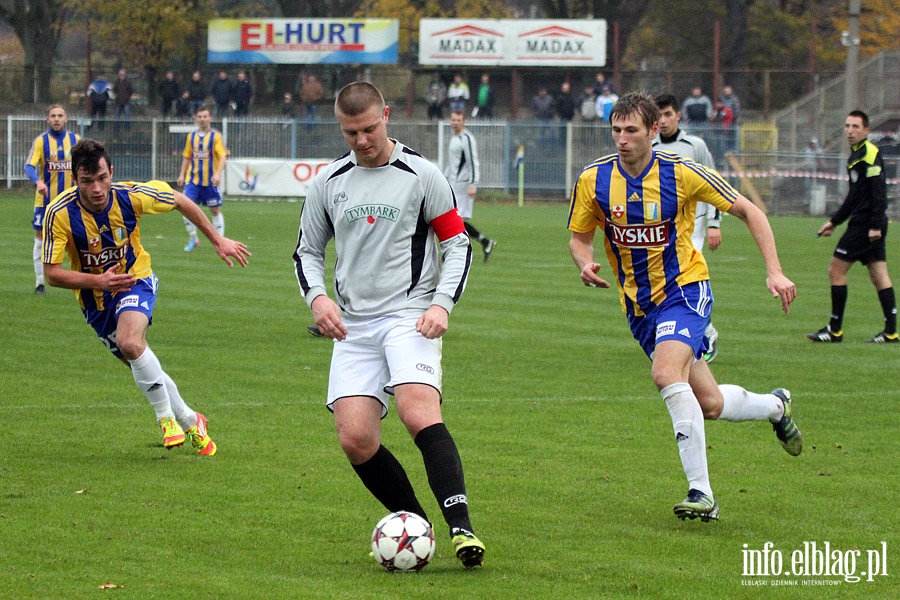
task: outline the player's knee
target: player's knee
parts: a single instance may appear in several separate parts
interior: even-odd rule
[[[341,448],[352,464],[361,464],[369,460],[377,451],[380,445],[380,440],[377,435],[373,435],[367,432],[357,430],[353,431],[341,431],[338,435]]]
[[[132,361],[138,359],[143,353],[146,348],[146,344],[143,339],[133,338],[126,336],[119,336],[116,340],[116,345],[125,360]]]
[[[719,418],[722,411],[722,407],[721,403],[716,406],[705,405],[701,402],[701,407],[704,419],[707,420],[715,420]]]

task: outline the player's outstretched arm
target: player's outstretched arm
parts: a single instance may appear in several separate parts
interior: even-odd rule
[[[744,196],[740,195],[735,201],[729,213],[738,217],[746,224],[758,247],[765,262],[767,275],[766,279],[767,287],[774,297],[781,299],[782,308],[786,314],[789,310],[789,306],[796,297],[796,288],[793,282],[784,276],[777,253],[774,236],[770,225],[764,213]]]
[[[233,258],[242,266],[247,266],[247,257],[252,255],[247,249],[244,243],[221,236],[197,205],[181,192],[174,191],[175,208],[201,231],[210,241],[218,254],[230,267],[234,267]]]

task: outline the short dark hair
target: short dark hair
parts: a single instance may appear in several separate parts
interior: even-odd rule
[[[105,158],[108,168],[112,167],[110,159],[103,144],[99,141],[88,138],[82,138],[71,150],[71,170],[73,177],[77,177],[78,171],[82,168],[86,174],[92,175],[98,172],[100,168],[100,160]]]
[[[655,100],[657,106],[661,111],[670,106],[675,112],[679,112],[679,103],[677,99],[673,94],[667,93],[656,95]]]
[[[868,115],[864,112],[860,110],[854,110],[849,113],[849,115],[847,116],[860,118],[862,121],[863,127],[868,128],[869,126],[869,120]]]
[[[625,95],[617,100],[612,109],[609,118],[609,122],[612,123],[614,119],[627,117],[633,114],[639,115],[643,123],[648,130],[652,129],[653,125],[659,121],[659,110],[654,100],[649,94],[641,92],[633,92]]]
[[[385,105],[385,101],[383,96],[376,86],[368,82],[362,81],[346,84],[338,93],[335,101],[334,110],[336,115],[341,114],[347,116],[357,116],[367,111],[370,107],[379,105],[383,109]]]

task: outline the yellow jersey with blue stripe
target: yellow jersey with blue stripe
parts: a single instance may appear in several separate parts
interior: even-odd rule
[[[221,135],[217,130],[213,129],[205,133],[198,130],[188,134],[183,154],[184,158],[190,160],[185,182],[199,186],[209,186],[213,185],[211,180],[213,175],[217,172],[220,163],[228,154]]]
[[[47,209],[43,231],[42,262],[50,264],[61,264],[67,255],[72,270],[99,275],[116,264],[120,265],[119,273],[129,272],[138,280],[152,275],[150,256],[141,246],[139,220],[143,214],[163,214],[175,208],[173,189],[166,183],[158,180],[144,183],[118,182],[112,184],[109,204],[103,212],[95,213],[83,207],[77,187],[70,188],[56,198]],[[104,310],[104,294],[102,290],[87,289],[74,291],[83,309]]]
[[[628,315],[643,316],[684,285],[708,279],[708,269],[703,255],[695,249],[691,240],[697,201],[705,202],[727,212],[740,194],[716,172],[690,160],[664,152],[653,152],[650,163],[641,176],[632,177],[622,170],[617,154],[599,158],[584,169],[573,188],[567,229],[577,233],[587,233],[597,228],[603,229],[605,249],[610,265],[614,269],[623,309]]]
[[[36,191],[35,198],[35,207],[39,208],[45,206],[54,198],[68,188],[75,184],[71,172],[71,149],[81,138],[77,134],[63,130],[58,134],[51,129],[35,138],[26,165],[33,166],[39,179],[44,182],[48,189],[46,196]]]

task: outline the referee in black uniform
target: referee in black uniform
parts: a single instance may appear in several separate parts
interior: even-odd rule
[[[829,324],[817,332],[805,334],[812,342],[837,343],[843,340],[842,322],[847,298],[847,273],[857,260],[866,266],[877,292],[884,316],[884,330],[866,341],[876,343],[896,343],[900,341],[896,328],[896,300],[886,264],[887,205],[886,182],[883,160],[878,148],[867,139],[870,130],[868,116],[861,110],[850,111],[845,123],[845,133],[852,150],[848,160],[849,190],[843,204],[818,231],[819,236],[830,236],[836,227],[846,221],[848,225],[833,254],[828,271],[831,283],[832,311]]]

